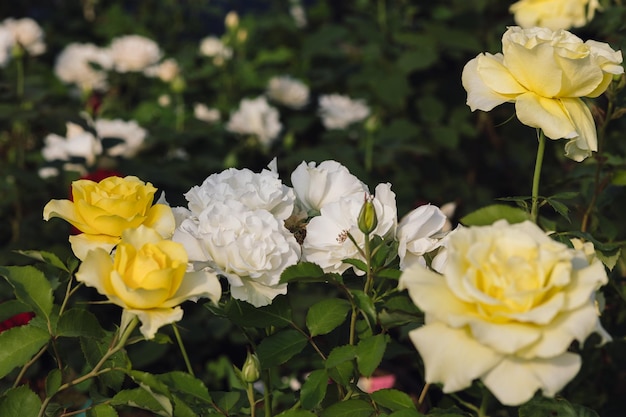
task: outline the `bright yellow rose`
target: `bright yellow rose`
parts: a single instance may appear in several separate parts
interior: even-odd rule
[[[597,150],[597,138],[594,120],[590,111],[581,98],[599,96],[605,91],[615,74],[623,74],[621,51],[614,51],[608,44],[594,41],[583,42],[580,38],[564,30],[552,31],[546,28],[523,29],[519,27],[510,27],[502,37],[502,52],[494,55],[487,53],[480,54],[465,65],[462,75],[462,83],[467,92],[467,103],[472,110],[488,111],[505,102],[514,102],[517,117],[523,124],[543,130],[544,134],[551,139],[570,138],[565,147],[565,156],[580,162]]]
[[[503,220],[489,226],[460,228],[449,237],[447,262],[443,270],[443,276],[416,263],[408,268],[400,278],[399,288],[407,289],[412,300],[425,314],[425,325],[410,332],[410,337],[424,361],[426,382],[443,384],[443,391],[448,393],[468,388],[474,379],[480,379],[504,405],[518,405],[530,400],[539,388],[547,396],[553,396],[578,373],[581,363],[579,355],[567,351],[575,339],[582,343],[592,332],[598,332],[606,339],[610,338],[600,325],[594,301],[594,292],[608,280],[604,266],[595,256],[591,256],[588,245],[578,250],[553,240],[533,223],[527,222],[511,225]]]
[[[105,249],[97,248],[88,252],[76,275],[77,280],[95,288],[99,293],[104,295],[113,303],[125,309],[122,322],[127,322],[136,315],[142,323],[140,330],[147,339],[152,339],[160,326],[182,319],[183,311],[178,305],[186,300],[207,297],[216,302],[220,299],[221,287],[216,275],[209,272],[186,272],[188,260],[187,254],[182,244],[163,239],[160,234],[153,229],[142,225],[135,229],[125,229],[113,256]]]
[[[53,217],[58,217],[67,221],[83,233],[70,237],[70,243],[75,254],[80,260],[84,259],[89,250],[100,247],[109,251],[118,243],[123,232],[129,228],[135,228],[142,224],[154,228],[165,238],[171,237],[175,227],[174,217],[171,208],[165,204],[152,204],[157,189],[150,183],[145,183],[136,177],[130,176],[123,178],[113,176],[106,178],[98,183],[90,180],[79,180],[72,183],[72,200],[52,200],[44,207],[43,214],[44,220],[48,220]]]
[[[528,28],[536,26],[545,27],[553,30],[562,29],[569,29],[572,27],[579,27],[583,26],[593,19],[596,10],[601,8],[598,0],[520,0],[510,6],[510,12],[514,14],[515,21],[520,27]]]

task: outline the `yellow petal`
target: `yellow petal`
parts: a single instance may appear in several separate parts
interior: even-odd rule
[[[163,307],[172,307],[182,303],[183,301],[190,300],[195,301],[199,298],[205,297],[208,298],[216,305],[222,295],[222,287],[216,274],[208,271],[198,271],[196,272],[190,272],[186,273],[176,293],[164,303]]]
[[[138,310],[146,310],[161,307],[169,295],[167,289],[162,289],[148,290],[141,288],[133,289],[126,285],[124,278],[120,275],[118,271],[112,271],[110,280],[112,289],[112,295],[117,297],[125,305],[123,307]]]
[[[578,135],[565,145],[565,155],[569,158],[579,162],[590,156],[593,151],[597,151],[597,134],[594,120],[590,110],[581,99],[563,99],[562,103],[574,125]]]
[[[548,99],[530,92],[518,96],[515,105],[517,117],[525,125],[537,128],[542,129],[546,136],[551,139],[570,138],[577,136],[578,134],[574,125],[561,101],[562,100]]]
[[[111,257],[108,252],[103,249],[96,249],[89,252],[83,261],[76,274],[76,279],[88,286],[96,289],[101,294],[105,296],[111,294],[112,287],[109,284],[109,278],[113,269],[113,265]]]
[[[175,219],[171,207],[164,204],[154,204],[149,210],[146,218],[143,224],[154,229],[164,238],[170,238],[173,234],[176,226],[175,223]]]
[[[525,46],[514,42],[503,42],[503,52],[504,56],[503,63],[509,70],[518,82],[528,90],[542,97],[554,97],[558,95],[562,87],[563,71],[556,63],[554,56],[554,47],[549,43],[540,43],[531,48]]]
[[[100,231],[86,224],[83,218],[77,213],[75,205],[71,200],[50,200],[45,206],[43,212],[43,218],[47,221],[51,218],[56,217],[60,218],[68,222],[84,233],[98,234]]]
[[[484,57],[488,59],[497,59],[497,56],[493,56],[489,54],[481,54],[467,63],[464,68],[462,74],[462,82],[463,86],[467,92],[467,104],[472,111],[479,110],[488,111],[501,104],[507,102],[513,102],[513,96],[500,94],[489,87],[479,72],[478,67],[479,58]]]
[[[103,235],[94,235],[83,233],[84,234],[74,235],[69,237],[69,241],[73,252],[78,259],[83,260],[86,258],[88,252],[97,248],[100,248],[106,251],[106,253],[110,253],[113,248],[120,242],[120,238],[118,237]]]

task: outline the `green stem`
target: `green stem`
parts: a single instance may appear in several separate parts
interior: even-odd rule
[[[176,107],[175,111],[176,117],[175,127],[177,132],[182,132],[184,129],[184,102],[182,94],[178,93],[176,96]]]
[[[368,297],[373,285],[373,273],[371,265],[371,251],[370,234],[366,232],[365,236],[365,240],[364,244],[365,248],[365,258],[367,267],[366,276],[366,280],[364,288],[365,293]]]
[[[248,401],[250,405],[250,417],[255,417],[256,411],[255,401],[254,394],[254,390],[253,383],[249,383],[248,382],[246,391],[247,393]]]
[[[186,350],[179,331],[177,325],[173,322],[172,327],[178,344],[189,374],[195,377],[195,375],[190,361]]]
[[[270,389],[270,375],[269,370],[266,370],[264,376],[263,380],[264,386],[264,405],[265,417],[272,417],[272,401]]]
[[[23,54],[16,59],[17,80],[16,93],[20,102],[23,97],[24,93],[24,73],[23,58]]]
[[[531,220],[537,224],[539,201],[539,187],[542,164],[545,151],[545,145],[546,139],[544,133],[540,129],[539,134],[538,143],[538,147],[535,166],[533,177],[532,189],[531,202]]]

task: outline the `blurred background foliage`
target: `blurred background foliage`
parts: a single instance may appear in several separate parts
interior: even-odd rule
[[[294,1],[122,0],[24,0],[0,2],[0,19],[31,17],[45,30],[46,54],[24,59],[24,95],[16,91],[17,68],[11,63],[0,71],[0,265],[30,262],[13,249],[45,249],[70,256],[67,240],[68,226],[63,222],[42,222],[42,207],[52,198],[67,198],[74,172],[44,179],[37,172],[45,164],[40,152],[46,134],[64,135],[66,121],[79,121],[81,112],[95,110],[100,117],[135,120],[149,132],[144,149],[135,158],[100,161],[98,168],[113,169],[124,175],[135,175],[163,190],[172,206],[186,204],[182,194],[211,174],[232,167],[262,170],[275,156],[283,179],[302,161],[338,160],[372,188],[379,182],[390,182],[397,196],[399,216],[422,203],[457,203],[455,219],[504,197],[529,196],[536,151],[536,131],[517,122],[512,104],[503,105],[488,113],[470,111],[460,79],[464,64],[481,52],[501,52],[500,38],[508,26],[514,24],[509,2],[500,0],[450,0],[428,1],[402,0],[303,0],[307,23],[299,26],[289,12]],[[579,230],[583,216],[596,192],[596,170],[602,187],[586,230],[615,253],[617,266],[612,273],[612,288],[607,291],[606,329],[618,340],[602,351],[591,350],[580,375],[569,387],[581,402],[609,414],[623,401],[626,362],[624,310],[616,307],[625,297],[620,249],[626,236],[626,143],[624,118],[617,118],[607,125],[602,152],[580,164],[563,157],[564,140],[548,142],[540,192],[544,197],[567,191],[541,210],[543,226],[558,231]],[[89,42],[105,47],[115,36],[139,34],[157,41],[165,56],[177,59],[186,85],[175,92],[170,84],[136,74],[111,74],[109,91],[86,98],[76,95],[53,74],[56,56],[71,42]],[[243,363],[245,334],[233,330],[231,321],[208,315],[202,305],[187,306],[182,328],[204,330],[184,332],[188,347],[210,389],[226,389],[235,380],[225,354],[235,363]],[[283,127],[279,138],[268,147],[226,130],[225,123],[242,99],[263,95],[270,77],[285,74],[301,80],[312,89],[309,104],[299,111],[277,105]],[[373,111],[368,119],[341,130],[325,130],[317,113],[317,96],[334,93],[364,99]],[[602,1],[604,8],[587,27],[571,30],[582,38],[608,42],[614,50],[626,48],[626,6],[619,1]],[[168,343],[146,342],[129,351],[137,368],[171,369],[171,362],[181,362]],[[233,47],[233,57],[219,66],[197,53],[200,40],[214,34]],[[411,372],[418,372],[419,364],[407,365],[407,347],[396,346],[386,366],[390,372],[401,372],[401,382],[411,392]],[[193,104],[198,102],[220,110],[223,119],[211,125],[194,117]],[[303,308],[328,295],[328,289],[321,286],[304,294],[290,289],[289,297],[300,297],[296,306]],[[607,97],[589,102],[600,126],[606,110]],[[227,12],[235,10],[240,16],[237,31],[229,31],[223,22]],[[624,93],[613,98],[617,110],[625,105]],[[168,106],[159,105],[159,97],[168,94],[173,102]],[[104,306],[99,315],[118,317]],[[585,379],[591,368],[597,380]]]

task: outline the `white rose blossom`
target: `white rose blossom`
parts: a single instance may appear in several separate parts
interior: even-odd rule
[[[447,259],[441,275],[416,263],[403,272],[399,282],[399,289],[407,289],[412,300],[425,314],[425,325],[408,333],[425,363],[425,378],[427,383],[442,383],[444,392],[449,393],[468,388],[475,379],[480,379],[502,404],[514,406],[528,402],[539,388],[545,396],[554,397],[578,372],[581,365],[581,356],[568,351],[573,341],[583,342],[592,332],[597,332],[606,340],[610,338],[600,324],[594,301],[596,289],[608,282],[604,264],[586,248],[574,249],[552,239],[531,221],[511,225],[502,220],[489,226],[461,227],[450,233],[447,245]]]
[[[73,43],[66,46],[57,57],[55,64],[54,71],[57,77],[65,83],[77,85],[82,91],[103,90],[108,87],[106,70],[110,70],[113,66],[113,60],[108,50],[89,43]],[[101,69],[94,68],[93,64]]]
[[[276,76],[269,79],[267,90],[267,96],[273,101],[294,109],[301,109],[309,102],[309,87],[304,83],[289,76]]]
[[[141,148],[147,135],[147,131],[143,128],[134,120],[126,121],[119,119],[99,119],[94,122],[94,127],[100,139],[109,138],[122,139],[123,143],[118,143],[107,149],[106,153],[111,156],[119,156],[127,158],[134,157]]]
[[[337,94],[332,94],[328,95],[323,95],[319,97],[319,114],[322,119],[323,125],[328,129],[346,129],[350,124],[361,121],[368,117],[370,113],[370,109],[363,100],[357,99],[352,99],[349,97]]]
[[[329,203],[335,202],[345,197],[361,199],[368,191],[367,186],[355,176],[349,172],[347,168],[338,162],[333,160],[322,161],[318,166],[315,162],[303,162],[291,173],[291,181],[296,197],[298,204],[310,215],[315,215],[319,214],[322,207]]]
[[[211,108],[202,103],[194,103],[194,117],[199,120],[209,123],[215,123],[220,121],[221,117],[221,113],[219,109]]]
[[[44,33],[43,31],[37,22],[30,18],[20,18],[22,19],[7,18],[0,23],[0,25],[6,28],[12,33],[14,42],[18,44],[31,56],[35,56],[43,54],[46,50],[46,45],[44,41]]]
[[[364,247],[364,235],[358,228],[358,217],[364,201],[364,195],[347,197],[331,203],[325,204],[321,209],[321,214],[311,219],[306,227],[306,235],[302,247],[304,260],[318,264],[326,273],[342,273],[353,266],[342,261],[348,258],[360,259],[365,262],[358,249]],[[376,212],[378,222],[376,227],[370,234],[384,237],[393,236],[396,230],[397,222],[397,213],[395,195],[391,190],[391,184],[386,183],[377,185],[375,192],[375,196],[372,201]],[[353,268],[356,275],[364,275],[363,271]],[[357,247],[348,236],[348,232],[359,246]]]
[[[11,31],[7,28],[0,24],[0,67],[4,67],[10,62],[12,49],[15,42],[14,37]]]
[[[213,58],[213,64],[220,66],[227,60],[231,59],[233,55],[233,49],[225,45],[218,37],[214,36],[209,36],[202,39],[200,43],[199,49],[200,55],[208,57]]]
[[[161,58],[162,53],[157,43],[150,39],[140,35],[125,35],[113,39],[110,46],[110,51],[115,70],[120,73],[133,72],[142,72],[154,65],[158,63]]]
[[[168,58],[159,63],[145,69],[144,74],[149,77],[153,77],[158,78],[162,81],[168,83],[173,81],[180,73],[180,68],[177,62],[174,58]]]
[[[277,109],[269,105],[265,97],[261,96],[254,99],[242,99],[238,108],[230,117],[225,128],[231,132],[246,135],[252,135],[258,138],[259,142],[265,146],[269,146],[278,136],[282,128],[279,118],[279,114]]]
[[[423,265],[427,264],[425,263],[424,255],[435,250],[439,247],[441,238],[444,236],[443,229],[446,225],[447,217],[438,207],[431,205],[423,205],[411,211],[402,218],[398,225],[396,236],[398,243],[398,252],[400,260],[400,270],[404,270],[414,262],[418,262]]]
[[[102,155],[102,147],[99,139],[92,134],[76,124],[69,122],[66,125],[66,138],[56,134],[49,134],[44,139],[44,146],[42,150],[42,155],[46,161],[69,161],[73,158],[84,158],[86,165],[90,166],[94,164],[97,156]]]

